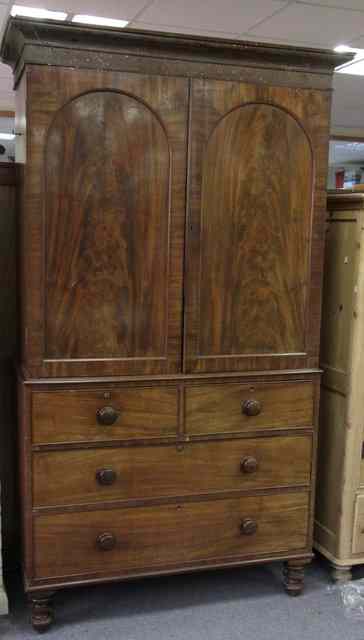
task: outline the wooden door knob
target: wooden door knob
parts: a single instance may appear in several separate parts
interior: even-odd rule
[[[244,401],[242,405],[242,413],[248,416],[254,416],[258,415],[261,411],[262,406],[260,401],[253,399],[247,399],[249,400]]]
[[[101,485],[112,485],[116,480],[117,475],[115,471],[111,468],[104,468],[96,471],[96,478],[97,482]]]
[[[242,460],[240,466],[242,472],[248,474],[250,474],[256,472],[258,468],[258,461],[252,456],[248,456]]]
[[[97,412],[96,416],[98,423],[102,425],[107,426],[111,425],[115,423],[119,416],[119,412],[111,406],[107,406],[100,408]]]
[[[240,528],[241,533],[244,535],[253,535],[257,532],[258,526],[255,520],[254,520],[250,518],[245,518],[242,522]]]
[[[96,542],[98,549],[104,551],[109,551],[115,548],[116,543],[116,539],[114,535],[113,534],[108,532],[104,532],[97,537]]]

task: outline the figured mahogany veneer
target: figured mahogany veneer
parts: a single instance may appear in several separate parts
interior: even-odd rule
[[[198,127],[200,118],[205,125],[206,149],[201,153],[201,136],[192,137],[192,163],[196,172],[197,163],[203,161],[201,192],[201,211],[192,211],[196,234],[199,225],[200,239],[200,273],[194,282],[199,297],[198,314],[198,358],[235,356],[234,368],[238,366],[240,356],[250,355],[302,353],[306,351],[306,318],[308,271],[308,258],[313,180],[312,152],[309,137],[294,115],[298,106],[297,97],[290,99],[287,91],[267,89],[264,98],[261,91],[241,86],[239,92],[229,91],[228,87],[202,81],[194,83],[193,104],[195,111],[194,127]],[[196,178],[192,174],[192,184],[197,189]],[[265,181],[264,189],[259,187],[259,180]],[[227,182],[231,189],[224,188]]]
[[[276,86],[261,86],[201,79],[192,83],[192,111],[190,135],[191,154],[189,223],[187,227],[187,290],[185,313],[185,371],[195,372],[300,368],[314,362],[318,365],[317,352],[320,306],[318,279],[323,247],[317,242],[322,236],[317,208],[312,210],[312,200],[323,203],[327,160],[320,141],[327,135],[328,95],[312,91],[298,91]]]
[[[35,578],[57,578],[87,574],[104,574],[117,572],[122,575],[142,567],[149,568],[165,566],[169,564],[195,562],[206,560],[248,558],[254,554],[285,552],[304,549],[307,542],[308,515],[309,501],[306,493],[289,493],[284,495],[249,497],[212,501],[173,504],[156,507],[148,507],[114,510],[97,510],[90,512],[68,513],[36,516],[34,523]],[[114,535],[115,543],[110,550],[101,550],[96,540],[104,533]],[[254,535],[244,535],[240,528],[245,518],[256,520],[257,530]]]
[[[205,385],[186,389],[186,428],[189,433],[196,434],[257,430],[266,428],[277,429],[295,427],[312,426],[314,418],[314,387],[312,383],[264,384],[259,383],[248,385],[232,383]],[[256,402],[254,413],[250,414],[248,402]]]
[[[71,390],[62,392],[35,392],[32,397],[32,437],[34,443],[68,442],[128,439],[139,439],[160,436],[174,436],[177,430],[178,412],[178,398],[177,389],[172,387],[134,388],[119,390],[105,388],[98,391]],[[99,413],[107,407],[112,407],[118,416],[112,424],[103,424]]]
[[[144,374],[176,373],[180,371],[182,344],[181,331],[185,210],[186,143],[188,108],[188,81],[184,78],[179,78],[37,66],[32,66],[31,76],[24,75],[23,82],[32,86],[32,99],[28,106],[29,142],[34,150],[24,187],[32,192],[28,230],[42,235],[44,247],[31,246],[32,273],[28,273],[30,298],[23,299],[23,313],[28,319],[28,338],[24,336],[23,357],[33,375],[49,376]],[[35,213],[41,201],[45,218],[37,221]],[[39,146],[33,137],[36,129],[43,141]]]
[[[284,587],[294,596],[303,589],[303,566],[312,556],[312,529],[320,371],[318,365],[329,121],[333,69],[351,58],[324,51],[176,35],[11,18],[2,43],[2,59],[15,69],[17,104],[17,160],[23,164],[19,221],[21,298],[19,384],[20,445],[25,584],[33,602],[33,626],[41,632],[52,622],[51,591],[63,586],[196,569],[286,560]]]
[[[311,467],[311,437],[307,436],[249,439],[202,443],[187,443],[179,447],[174,445],[115,449],[97,449],[35,453],[33,457],[33,507],[59,505],[73,505],[111,500],[139,500],[161,496],[176,496],[228,491],[244,491],[255,489],[301,485],[309,486]],[[96,475],[103,470],[109,470],[110,483],[103,484]],[[252,458],[257,464],[253,470]]]

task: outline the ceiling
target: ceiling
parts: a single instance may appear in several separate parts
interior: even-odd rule
[[[247,40],[272,42],[302,46],[333,48],[340,43],[364,49],[364,0],[102,0],[16,0],[12,1],[0,0],[0,28],[4,26],[12,3],[63,11],[73,14],[77,13],[129,20],[129,26],[135,28],[188,33]],[[332,132],[338,134],[364,136],[364,77],[335,74],[334,83],[335,90],[332,119]],[[0,111],[14,108],[11,73],[9,68],[0,63]]]

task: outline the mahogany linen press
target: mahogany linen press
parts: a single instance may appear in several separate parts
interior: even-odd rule
[[[333,68],[351,58],[327,51],[129,30],[120,30],[17,18],[9,20],[2,44],[2,60],[15,70],[17,157],[21,170],[19,225],[21,318],[21,356],[18,364],[19,378],[20,454],[25,586],[32,604],[32,625],[43,632],[52,622],[51,596],[59,588],[138,577],[284,560],[284,586],[292,596],[302,591],[304,565],[311,560],[317,424],[320,378],[318,364],[329,121]]]

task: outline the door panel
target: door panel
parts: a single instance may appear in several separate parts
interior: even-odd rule
[[[46,152],[46,235],[47,241],[46,264],[47,291],[46,306],[46,356],[52,358],[123,357],[162,358],[166,356],[167,285],[168,271],[168,221],[170,166],[169,146],[165,131],[154,113],[138,100],[118,92],[99,91],[81,95],[58,112],[48,134]]]
[[[183,79],[152,77],[122,73],[79,72],[66,69],[35,69],[31,86],[40,94],[32,102],[31,122],[41,127],[45,135],[44,174],[44,254],[43,267],[44,295],[41,337],[36,337],[36,346],[42,362],[40,375],[100,375],[174,373],[181,370],[182,285],[188,83]],[[42,82],[46,84],[51,101],[43,96]],[[46,116],[37,111],[46,104]]]
[[[315,150],[312,140],[320,129],[311,127],[310,134],[306,132],[308,101],[304,93],[293,101],[294,91],[287,89],[257,88],[249,85],[197,80],[193,82],[191,117],[191,159],[189,191],[190,195],[187,260],[186,347],[185,371],[215,371],[302,367],[309,356],[308,332],[312,303],[310,299],[314,273],[310,252]]]

